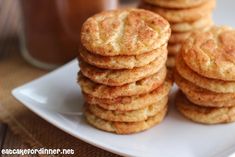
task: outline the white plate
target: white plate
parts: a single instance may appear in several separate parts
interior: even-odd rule
[[[82,114],[82,107],[83,101],[79,86],[76,83],[76,76],[78,69],[77,61],[72,61],[66,65],[36,80],[15,89],[12,92],[15,97],[27,107],[41,117],[62,130],[86,142],[114,153],[127,156],[154,156],[171,157],[175,156],[186,157],[226,157],[235,152],[235,124],[218,125],[210,126],[194,123],[184,118],[172,106],[165,120],[160,124],[147,131],[131,135],[117,135],[98,130],[92,127],[86,123]],[[235,5],[235,1],[231,0],[224,0],[222,1],[218,1],[218,7],[215,13],[215,21],[220,24],[229,24],[235,26],[235,21],[231,19],[234,14],[233,8]],[[173,99],[171,99],[170,105],[173,106]],[[173,87],[175,92],[177,87]]]

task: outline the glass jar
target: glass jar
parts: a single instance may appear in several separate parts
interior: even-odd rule
[[[76,57],[78,53],[78,49],[80,42],[80,30],[83,22],[90,16],[94,14],[103,10],[109,9],[113,9],[117,7],[117,0],[60,0],[21,0],[21,4],[22,18],[23,23],[20,36],[21,46],[21,51],[22,55],[27,61],[36,66],[41,68],[48,69],[53,69],[67,62]]]

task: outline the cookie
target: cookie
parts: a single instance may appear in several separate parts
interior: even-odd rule
[[[195,21],[189,22],[173,23],[171,25],[172,32],[186,32],[193,31],[206,27],[211,26],[213,25],[213,21],[211,16],[213,15],[210,14],[206,16],[199,19]]]
[[[137,55],[149,52],[160,47],[165,44],[168,40],[171,32],[169,23],[163,18],[157,14],[141,9],[124,9],[122,10],[118,10],[106,11],[95,15],[86,20],[82,27],[81,34],[81,42],[84,47],[91,52],[97,54],[104,56],[129,55]]]
[[[165,67],[159,71],[159,72],[141,80],[128,84],[122,86],[118,86],[116,87],[99,84],[92,81],[87,78],[80,73],[79,75],[78,82],[80,85],[83,92],[90,95],[94,97],[111,99],[123,96],[130,96],[144,94],[152,91],[157,88],[164,82],[166,75],[167,71]]]
[[[229,81],[235,81],[235,30],[229,27],[213,27],[206,32],[200,32],[200,31],[193,33],[191,37],[183,44],[182,49],[182,56],[187,64],[192,70],[205,77],[222,80]]]
[[[139,132],[146,130],[161,122],[164,118],[167,112],[167,108],[164,108],[164,109],[155,115],[151,117],[150,116],[147,120],[136,122],[116,122],[104,120],[95,116],[91,112],[87,110],[85,113],[85,116],[88,122],[89,123],[95,127],[102,130],[109,132],[113,132],[119,134],[127,134]]]
[[[167,46],[168,51],[168,55],[173,56],[174,56],[179,52],[181,48],[181,44],[177,43],[179,44],[168,44],[168,48]]]
[[[189,101],[199,106],[210,107],[231,107],[235,106],[235,100],[233,99],[224,101],[216,102],[207,102],[202,99],[197,99],[193,97],[187,96],[186,96]]]
[[[168,56],[168,58],[166,64],[168,68],[172,68],[175,67],[175,57],[173,56]]]
[[[179,43],[181,44],[187,40],[187,38],[189,38],[193,32],[193,31],[191,32],[174,32],[172,33],[170,38],[169,41],[170,44],[179,44]],[[211,25],[206,25],[208,26],[200,29],[201,33],[203,30],[203,32],[208,31],[211,27]]]
[[[147,2],[151,4],[159,6],[165,8],[179,9],[192,8],[199,6],[205,3],[210,0],[144,0]]]
[[[131,69],[118,70],[114,70],[104,69],[97,68],[82,61],[80,61],[80,69],[83,75],[87,77],[93,81],[98,83],[110,86],[120,86],[133,82],[135,82],[151,75],[158,72],[165,64],[167,57],[167,53],[163,54],[149,64],[145,66]]]
[[[135,122],[147,120],[148,118],[153,116],[164,109],[167,105],[168,99],[168,97],[165,97],[159,101],[144,108],[136,110],[121,112],[123,111],[110,110],[102,109],[104,108],[97,106],[99,105],[92,105],[86,104],[87,107],[90,112],[96,116],[102,119],[110,121],[125,122]]]
[[[195,104],[202,106],[215,107],[227,107],[234,106],[235,104],[235,93],[225,93],[227,94],[221,93],[217,93],[201,88],[186,80],[179,75],[177,71],[174,71],[174,80],[181,90],[189,100]]]
[[[171,23],[175,23],[186,22],[195,21],[202,18],[206,15],[210,14],[215,6],[216,2],[217,1],[213,0],[208,1],[202,5],[198,6],[198,7],[183,9],[174,9],[164,8],[157,6],[152,5],[142,1],[139,5],[140,9],[141,8],[152,11],[159,14],[160,15],[166,19]]]
[[[113,110],[124,111],[137,110],[146,107],[159,101],[164,97],[168,95],[172,86],[173,81],[169,78],[160,86],[156,89],[148,93],[140,95],[129,96],[120,97],[112,99],[99,98],[91,96],[92,95],[86,94],[84,92],[84,97],[86,102],[89,104],[93,105],[97,105],[107,110]]]
[[[195,122],[207,124],[212,124],[227,123],[234,122],[235,120],[235,107],[224,107],[220,108],[210,107],[204,107],[198,106],[194,104],[187,100],[187,98],[180,92],[179,92],[176,97],[176,105],[179,112],[187,118]]]
[[[173,34],[172,32],[170,39],[169,38],[169,43],[174,44],[178,44],[183,42],[190,36],[191,32],[182,32],[178,33],[174,32]]]
[[[235,82],[229,81],[225,81],[214,79],[207,78],[198,74],[189,68],[186,64],[184,60],[181,56],[182,56],[181,52],[177,57],[176,62],[176,69],[179,74],[185,79],[189,81],[202,88],[218,93],[234,93],[235,91]],[[193,57],[195,61],[197,59],[192,56],[192,59]]]
[[[91,53],[86,50],[87,49],[81,48],[80,51],[79,50],[80,58],[86,62],[97,67],[107,69],[132,69],[137,67],[141,67],[146,65],[150,63],[156,59],[156,58],[165,53],[167,53],[166,47],[167,45],[165,44],[159,48],[143,54],[138,55],[126,56],[122,55],[110,57],[107,57]]]

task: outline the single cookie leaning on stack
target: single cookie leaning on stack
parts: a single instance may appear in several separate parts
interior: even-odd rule
[[[79,59],[80,71],[78,74],[78,80],[85,98],[85,117],[90,124],[99,129],[120,134],[129,134],[145,130],[162,121],[167,113],[167,105],[168,97],[172,84],[172,80],[171,76],[167,74],[166,62],[167,58],[167,43],[170,37],[171,32],[169,23],[162,17],[149,11],[138,9],[127,9],[123,10],[106,11],[89,18],[83,25],[81,33],[81,39],[82,45],[79,54]]]
[[[212,11],[215,6],[216,1],[214,0],[142,0],[138,7],[149,10],[159,14],[169,21],[171,25],[172,34],[171,35],[168,46],[168,51],[169,51],[168,55],[167,66],[170,68],[174,67],[175,63],[175,58],[176,54],[180,51],[181,45],[190,35],[193,31],[200,30],[205,30],[205,31],[210,27],[211,27],[213,23],[212,16]]]
[[[208,124],[226,123],[235,121],[235,56],[235,30],[229,27],[213,27],[205,32],[198,31],[193,33],[184,43],[177,57],[174,75],[175,81],[181,90],[176,98],[176,105],[179,111],[186,117],[196,122]]]

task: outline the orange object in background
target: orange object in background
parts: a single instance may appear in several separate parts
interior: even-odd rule
[[[38,67],[46,69],[52,69],[57,67],[69,61],[77,56],[78,52],[78,48],[80,41],[80,31],[82,23],[90,16],[94,14],[103,10],[117,8],[117,0],[50,0],[21,0],[21,6],[22,14],[23,26],[20,37],[21,39],[21,44],[22,54],[25,59],[29,62]]]

